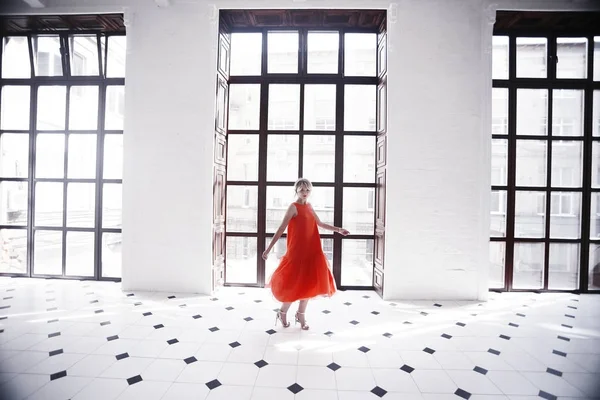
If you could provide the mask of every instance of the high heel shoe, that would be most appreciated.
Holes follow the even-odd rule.
[[[303,313],[297,312],[295,316],[295,324],[300,323],[302,331],[303,330],[309,330],[310,328],[306,323],[305,317],[305,313]]]
[[[277,321],[280,321],[282,325],[284,328],[288,328],[290,325],[289,321],[288,323],[287,320],[287,316],[286,318],[287,313],[283,312],[282,310],[278,310],[276,316],[275,325],[277,325]]]

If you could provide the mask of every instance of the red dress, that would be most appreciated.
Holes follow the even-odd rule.
[[[286,254],[282,257],[279,265],[272,276],[270,284],[274,297],[281,302],[293,302],[297,300],[307,299],[321,295],[332,296],[336,290],[335,283],[326,257],[322,250],[321,241],[316,220],[310,205],[294,203],[297,210],[297,215],[291,219],[288,226],[287,247]]]

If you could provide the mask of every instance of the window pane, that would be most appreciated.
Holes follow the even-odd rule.
[[[35,203],[35,226],[63,226],[63,183],[51,183],[44,182],[36,184]]]
[[[307,70],[309,74],[323,73],[334,74],[338,73],[339,53],[339,32],[321,32],[314,31],[308,32],[307,39]]]
[[[490,237],[505,237],[506,235],[507,195],[507,191],[492,191],[491,196],[491,218]]]
[[[23,226],[27,226],[28,212],[28,182],[10,182],[4,181],[0,183],[0,211],[0,225]]]
[[[36,152],[35,156],[36,160],[35,172],[36,178],[64,178],[65,134],[39,134],[37,137]]]
[[[553,136],[583,136],[583,90],[553,90],[553,109],[552,132]]]
[[[271,135],[268,137],[267,158],[267,181],[295,181],[298,177],[299,155],[299,139],[298,135]]]
[[[22,37],[7,37],[3,38],[2,57],[2,78],[31,78],[31,69],[29,57],[29,50],[27,37],[20,36]]]
[[[333,182],[335,178],[335,136],[331,135],[316,136],[310,135],[304,135],[303,158],[303,176],[313,182]]]
[[[505,284],[505,264],[506,244],[503,242],[490,242],[490,263],[489,284],[489,288],[504,288]]]
[[[335,195],[333,187],[314,187],[311,195],[309,199],[309,202],[321,221],[330,225],[333,225],[334,217],[334,199]],[[320,234],[330,234],[333,232],[320,228],[319,227]]]
[[[253,237],[226,237],[226,258],[225,279],[226,283],[257,283],[257,238]]]
[[[548,92],[546,89],[517,89],[517,135],[547,135]]]
[[[336,85],[322,84],[324,85],[305,85],[304,116],[304,130],[308,131],[312,130],[323,131],[334,131],[336,126]]]
[[[543,289],[544,243],[515,243],[514,256],[513,289]]]
[[[227,139],[227,149],[228,153],[227,166],[227,179],[231,181],[258,181],[259,136],[257,135],[229,135]]]
[[[547,38],[517,38],[516,43],[517,47],[516,51],[517,55],[517,78],[545,78],[547,75]]]
[[[122,233],[103,233],[102,238],[102,277],[121,277],[122,265]]]
[[[108,39],[108,51],[107,64],[106,77],[125,77],[126,55],[126,36],[110,36]]]
[[[298,54],[299,36],[297,31],[276,31],[274,32],[268,32],[268,73],[298,73]]]
[[[66,112],[66,86],[40,86],[38,90],[37,109],[37,130],[65,130]]]
[[[84,76],[99,75],[99,62],[97,41],[97,37],[94,35],[79,35],[69,37],[70,55],[70,72],[72,76]]]
[[[508,79],[509,70],[509,40],[508,36],[493,36],[492,60],[492,79]],[[502,283],[502,287],[504,286]]]
[[[567,141],[552,141],[552,160],[551,183],[553,187],[582,187],[582,162],[583,154],[581,142]]]
[[[294,192],[294,188],[290,186],[277,187],[273,186],[268,186],[266,190],[266,232],[273,233],[278,229],[290,204],[295,201],[296,198]]]
[[[95,234],[92,232],[67,232],[66,237],[66,275],[79,276],[86,276],[90,277],[94,276],[94,238]]]
[[[40,36],[33,38],[33,47],[35,59],[35,72],[37,76],[63,76],[60,45],[60,41],[58,36]]]
[[[63,233],[59,231],[49,231],[37,230],[34,234],[34,260],[33,264],[34,274],[61,275],[62,273],[62,245]]]
[[[592,142],[592,173],[591,186],[595,188],[600,187],[600,142]]]
[[[508,162],[507,158],[508,154],[508,140],[500,139],[492,139],[492,155],[491,184],[500,186],[503,185],[507,185],[507,168]]]
[[[68,139],[68,178],[85,178],[92,179],[96,177],[96,149],[97,135],[93,134],[79,135],[75,135],[71,134]]]
[[[600,79],[600,36],[596,36],[595,38],[594,36],[594,42],[593,63],[594,67],[593,76],[593,80],[595,81],[599,81]]]
[[[591,244],[589,254],[589,272],[588,288],[596,290],[600,289],[600,245],[596,244]]]
[[[104,138],[104,153],[103,174],[104,179],[122,179],[123,163],[123,136],[120,134],[106,134]]]
[[[501,135],[508,135],[508,89],[500,88],[492,88],[492,134]]]
[[[102,223],[103,228],[121,228],[122,224],[122,184],[103,184]]]
[[[344,201],[343,208],[343,228],[347,229],[353,234],[374,235],[374,204],[375,192],[374,188],[344,188],[343,197]]]
[[[540,238],[545,236],[545,214],[546,194],[543,192],[532,192],[516,191],[515,218],[515,237],[521,237]]]
[[[272,275],[279,265],[280,261],[283,256],[287,251],[287,237],[281,237],[274,245],[269,255],[269,258],[265,262],[265,281],[266,285],[270,285]],[[270,243],[273,237],[267,237],[265,241],[265,250]]]
[[[227,186],[227,217],[226,226],[227,232],[257,232],[257,186]]]
[[[261,75],[262,45],[262,33],[231,33],[231,55],[230,74],[233,76],[244,76]]]
[[[93,228],[95,225],[95,183],[67,183],[67,226],[72,227],[78,227]]]
[[[0,232],[0,251],[3,256],[0,259],[0,273],[26,273],[27,269],[27,230],[23,229],[2,229]]]
[[[375,131],[376,127],[376,86],[372,85],[345,85],[345,91],[344,96],[345,100],[344,109],[344,131]]]
[[[373,33],[346,33],[344,47],[344,76],[376,76],[377,34]]]
[[[350,240],[346,239],[342,241],[342,261],[341,284],[345,286],[373,286],[373,239],[363,240]]]
[[[344,182],[375,183],[375,164],[376,160],[375,156],[376,138],[372,136],[355,136],[357,137],[344,136]]]
[[[581,193],[571,192],[552,192],[551,197],[550,238],[567,238],[569,239],[580,238],[581,234]]]
[[[600,136],[600,90],[595,90],[593,93],[593,115],[592,119],[593,121],[592,126],[592,130],[593,136]]]
[[[565,244],[551,243],[549,251],[549,272],[548,289],[553,290],[576,290],[579,286],[579,244]]]
[[[586,38],[557,38],[557,67],[556,74],[559,79],[563,78],[567,79],[580,78],[587,78],[587,45],[588,43]]]
[[[105,130],[123,130],[124,116],[124,95],[125,93],[124,86],[116,86],[107,86],[106,91],[105,120]]]
[[[25,130],[29,129],[30,123],[30,86],[1,86],[0,115],[0,129],[14,129]]]
[[[592,192],[591,195],[590,225],[590,239],[600,239],[600,192]]]
[[[70,91],[69,110],[69,130],[96,130],[98,123],[98,95],[99,93],[98,86],[72,86]]]
[[[15,134],[5,133],[0,135],[0,177],[24,178],[28,176],[29,158],[29,134]]]
[[[268,130],[299,130],[300,93],[300,85],[289,84],[269,84],[268,119]]]
[[[517,186],[546,186],[547,162],[547,142],[543,141],[517,140],[516,181]]]
[[[229,91],[229,114],[228,128],[231,130],[259,130],[260,103],[260,84],[230,84]]]

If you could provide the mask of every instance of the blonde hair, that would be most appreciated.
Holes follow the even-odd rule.
[[[311,182],[308,179],[304,178],[300,178],[295,182],[294,189],[296,194],[297,194],[299,189],[303,186],[305,186],[310,190],[312,190],[313,186]]]

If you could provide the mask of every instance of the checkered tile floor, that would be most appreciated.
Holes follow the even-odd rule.
[[[174,399],[225,399],[230,400],[273,399],[350,400],[375,399],[564,399],[600,398],[600,295],[491,293],[490,302],[424,301],[385,302],[372,292],[340,292],[331,299],[316,299],[309,304],[307,316],[312,330],[304,332],[294,325],[286,329],[273,325],[277,304],[267,290],[231,288],[221,290],[215,297],[157,293],[123,293],[117,283],[0,278],[0,399],[102,399]]]

